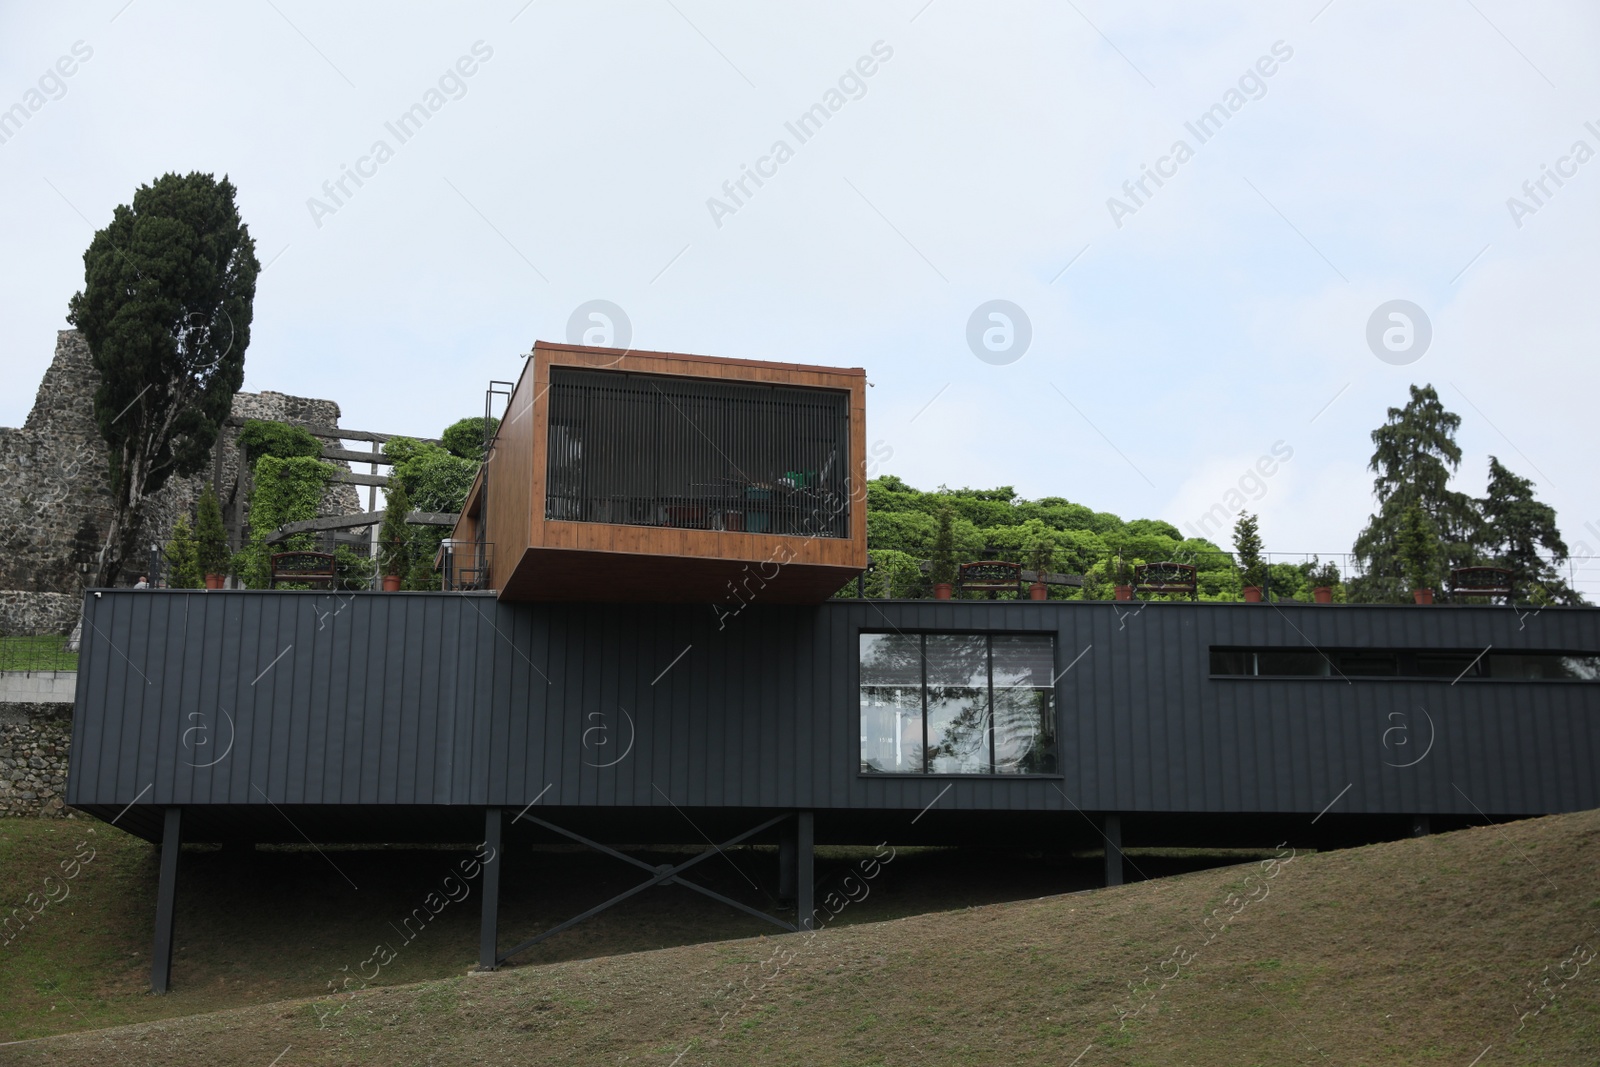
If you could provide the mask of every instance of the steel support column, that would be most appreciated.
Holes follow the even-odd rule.
[[[1107,887],[1123,885],[1124,878],[1122,844],[1122,827],[1119,815],[1112,814],[1104,816],[1103,834],[1105,839],[1104,883]]]
[[[793,903],[797,897],[798,841],[796,833],[793,828],[786,827],[780,834],[778,857],[778,897],[780,901]]]
[[[481,880],[481,906],[479,970],[494,971],[498,965],[497,946],[499,881],[502,845],[502,812],[497,807],[486,810],[484,838],[486,857],[482,863]]]
[[[164,994],[169,990],[175,922],[175,901],[177,869],[181,843],[181,809],[176,807],[165,809],[159,873],[159,881],[151,976],[152,993]]]
[[[803,930],[815,929],[814,912],[814,823],[812,811],[796,813],[796,896],[797,926]]]

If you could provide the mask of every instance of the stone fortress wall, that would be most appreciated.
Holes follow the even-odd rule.
[[[55,355],[39,387],[32,410],[22,428],[0,428],[0,633],[62,632],[75,622],[85,576],[98,554],[112,512],[107,473],[107,449],[93,418],[93,396],[99,382],[86,341],[74,330],[59,331]],[[225,514],[239,488],[238,427],[224,426],[212,465],[192,477],[171,479],[147,504],[142,542],[164,543],[177,517],[191,515],[204,483],[216,476]],[[236,394],[231,413],[240,418],[272,419],[310,427],[337,427],[341,409],[334,401],[265,392]],[[351,514],[363,511],[355,485],[336,483],[330,486],[321,514]],[[131,585],[143,560],[130,560],[125,580]],[[56,594],[42,597],[17,594]]]
[[[23,428],[0,428],[0,635],[68,634],[78,622],[86,573],[97,556],[111,513],[106,446],[93,417],[93,396],[99,381],[85,340],[74,330],[59,331],[54,358],[42,381]],[[0,817],[59,817],[67,814],[62,798],[67,767],[73,705],[26,695],[28,684],[0,685]],[[142,540],[164,544],[178,516],[190,515],[206,481],[216,478],[225,515],[240,489],[238,427],[224,426],[209,467],[192,477],[170,480],[147,506]],[[341,410],[334,401],[265,392],[236,394],[231,413],[240,418],[273,419],[307,427],[337,428]],[[334,483],[322,503],[321,514],[354,514],[364,511],[355,485]],[[131,584],[143,560],[131,560],[124,581]],[[53,680],[69,677],[46,672]]]

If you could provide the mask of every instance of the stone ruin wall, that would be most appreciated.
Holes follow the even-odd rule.
[[[67,633],[76,625],[81,608],[83,573],[95,560],[112,513],[105,445],[93,418],[93,396],[99,382],[85,340],[75,331],[59,331],[54,359],[44,376],[28,418],[22,428],[0,428],[0,635]],[[63,801],[73,712],[71,703],[26,703],[11,697],[0,701],[0,817],[60,817],[70,814]],[[191,516],[203,486],[220,470],[219,487],[225,515],[239,490],[238,427],[223,427],[211,465],[193,477],[170,480],[148,503],[142,540],[164,542],[179,515]],[[309,427],[337,427],[341,409],[332,401],[265,392],[236,394],[232,407],[234,416],[277,420]],[[355,485],[331,484],[320,509],[322,514],[351,514],[365,511]]]
[[[61,598],[75,606],[81,598],[85,570],[97,557],[112,511],[107,475],[107,450],[94,421],[93,396],[99,382],[86,342],[76,330],[59,331],[55,356],[40,385],[33,408],[22,428],[0,428],[0,633],[41,632],[21,629],[45,622],[60,631],[60,617],[75,620],[76,610],[61,608]],[[272,419],[305,426],[337,427],[341,409],[334,401],[265,392],[236,394],[231,413],[241,418]],[[192,515],[201,490],[217,469],[214,463],[192,477],[171,479],[147,504],[141,542],[164,543],[179,515]],[[238,427],[224,426],[218,439],[221,463],[219,492],[226,515],[239,483]],[[355,485],[334,483],[322,503],[321,514],[351,514],[365,511]],[[130,585],[143,563],[133,559],[124,580]],[[59,594],[54,598],[17,597],[15,592]]]
[[[0,703],[0,817],[60,817],[68,814],[63,798],[67,773],[73,706],[69,704]]]

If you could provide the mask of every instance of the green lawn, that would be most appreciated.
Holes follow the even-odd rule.
[[[61,635],[30,635],[26,636],[0,636],[0,671],[76,671],[78,667],[78,653],[64,650],[67,638]]]

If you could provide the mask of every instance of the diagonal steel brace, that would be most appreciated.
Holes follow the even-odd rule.
[[[562,932],[655,885],[681,885],[752,916],[769,922],[788,932],[797,932],[799,927],[680,877],[682,872],[727,848],[739,843],[784,821],[790,815],[779,815],[718,845],[714,845],[680,864],[655,866],[600,843],[536,817],[526,814],[520,817],[595,850],[623,861],[651,873],[651,878],[578,915],[563,922],[513,947],[496,960],[497,966],[548,938]]]

